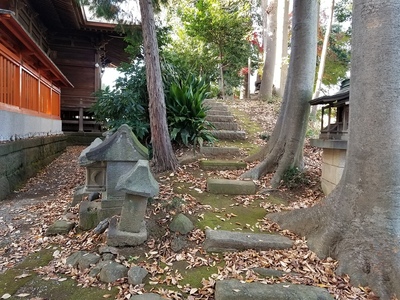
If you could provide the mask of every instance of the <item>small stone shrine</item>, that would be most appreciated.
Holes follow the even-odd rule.
[[[159,187],[158,183],[154,178],[150,171],[149,162],[146,160],[139,160],[131,171],[121,176],[115,188],[120,191],[125,193],[125,200],[122,207],[121,216],[119,222],[115,216],[111,219],[107,239],[107,244],[111,246],[135,246],[141,244],[147,240],[147,232],[144,218],[146,210],[148,198],[155,196],[159,191]]]
[[[79,158],[80,165],[86,167],[86,182],[82,192],[86,194],[93,192],[102,193],[101,201],[82,201],[80,208],[80,227],[85,230],[93,228],[102,220],[120,214],[122,209],[125,197],[125,190],[117,189],[117,185],[122,175],[129,173],[136,165],[139,160],[148,161],[148,151],[138,140],[128,125],[124,124],[118,128],[118,130],[111,135],[107,136],[104,140],[96,139],[90,146],[83,150]]]

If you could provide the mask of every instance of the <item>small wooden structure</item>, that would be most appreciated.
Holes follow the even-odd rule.
[[[349,108],[349,98],[350,80],[348,79],[342,82],[339,92],[333,95],[329,96],[324,96],[314,99],[310,101],[310,105],[324,105],[322,108],[321,125],[321,129],[320,133],[319,138],[325,140],[348,140]]]
[[[0,130],[0,139],[16,135],[23,137],[30,131],[48,133],[66,131],[99,131],[100,128],[88,111],[95,100],[94,94],[101,86],[101,76],[105,67],[111,64],[117,65],[122,61],[128,61],[128,56],[124,50],[126,46],[123,37],[115,31],[115,24],[94,22],[87,21],[84,11],[76,0],[0,0],[0,110],[1,118],[11,124],[8,129],[4,128]],[[18,128],[25,123],[30,124],[25,128]]]
[[[321,185],[323,190],[326,195],[332,191],[341,179],[345,164],[349,125],[349,100],[350,80],[346,80],[342,82],[339,92],[330,96],[325,96],[313,99],[309,102],[312,105],[322,105],[321,128],[320,134],[318,139],[311,139],[310,142],[312,146],[323,148],[322,161],[322,168]]]

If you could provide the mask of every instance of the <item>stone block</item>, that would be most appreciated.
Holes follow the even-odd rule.
[[[227,108],[222,106],[223,107],[214,108],[210,108],[212,109],[208,110],[206,114],[209,115],[219,115],[224,116],[222,115],[228,116],[232,115]]]
[[[48,236],[60,234],[66,234],[71,230],[74,228],[75,224],[76,223],[64,220],[58,220],[53,223],[53,224],[49,226],[46,232],[47,237]]]
[[[147,230],[144,222],[143,221],[141,229],[139,233],[134,233],[118,230],[118,223],[117,218],[113,217],[110,221],[107,237],[107,245],[116,247],[131,246],[136,246],[144,243],[147,239]]]
[[[212,122],[212,126],[213,124],[216,130],[228,130],[237,131],[239,128],[237,123],[233,122]]]
[[[199,152],[205,155],[216,156],[225,155],[229,155],[236,156],[240,155],[240,149],[236,147],[201,147]]]
[[[334,165],[338,167],[344,168],[345,167],[346,157],[346,150],[339,149],[335,149],[334,151],[333,164]]]
[[[199,162],[200,168],[201,168],[205,170],[234,170],[243,169],[247,167],[247,163],[242,161],[222,160],[202,160]]]
[[[209,178],[207,181],[207,191],[211,193],[218,194],[244,195],[250,195],[256,193],[256,184],[252,181],[233,180],[225,179],[217,179]]]
[[[246,138],[246,134],[244,131],[240,131],[222,130],[209,130],[208,133],[209,133],[219,140],[226,140],[230,141],[245,140]]]
[[[235,120],[236,119],[232,116],[216,115],[207,115],[206,118],[207,121],[212,122],[234,122]]]
[[[101,203],[99,202],[82,201],[80,205],[79,214],[79,227],[83,230],[89,230],[95,228],[100,221],[98,212],[100,211],[101,207]]]
[[[203,248],[209,252],[241,251],[249,249],[262,250],[269,250],[274,249],[279,250],[291,248],[293,244],[292,240],[286,237],[277,234],[257,233],[236,232],[221,230],[216,230],[206,229],[206,237]]]
[[[242,300],[246,299],[259,300],[273,300],[296,299],[319,300],[334,300],[333,296],[326,290],[322,288],[313,286],[287,283],[271,284],[265,284],[256,282],[248,283],[244,283],[235,279],[217,281],[215,288],[215,300]]]

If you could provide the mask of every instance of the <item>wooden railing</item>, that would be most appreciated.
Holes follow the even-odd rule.
[[[0,44],[0,109],[5,110],[15,111],[26,114],[34,115],[38,115],[49,118],[60,118],[60,89],[52,84],[38,72],[28,66],[16,55]]]

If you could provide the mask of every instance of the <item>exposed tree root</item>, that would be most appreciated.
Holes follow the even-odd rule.
[[[359,193],[349,185],[343,187],[339,186],[332,194],[314,207],[286,212],[270,214],[268,218],[278,223],[282,228],[290,230],[302,236],[306,236],[310,248],[321,258],[331,256],[339,261],[337,273],[350,275],[353,285],[369,286],[383,299],[390,299],[395,295],[400,296],[400,246],[397,225],[389,220],[382,218],[382,214],[386,213],[382,209],[372,205],[366,210],[359,205],[355,205],[360,197],[365,197],[365,193]]]

